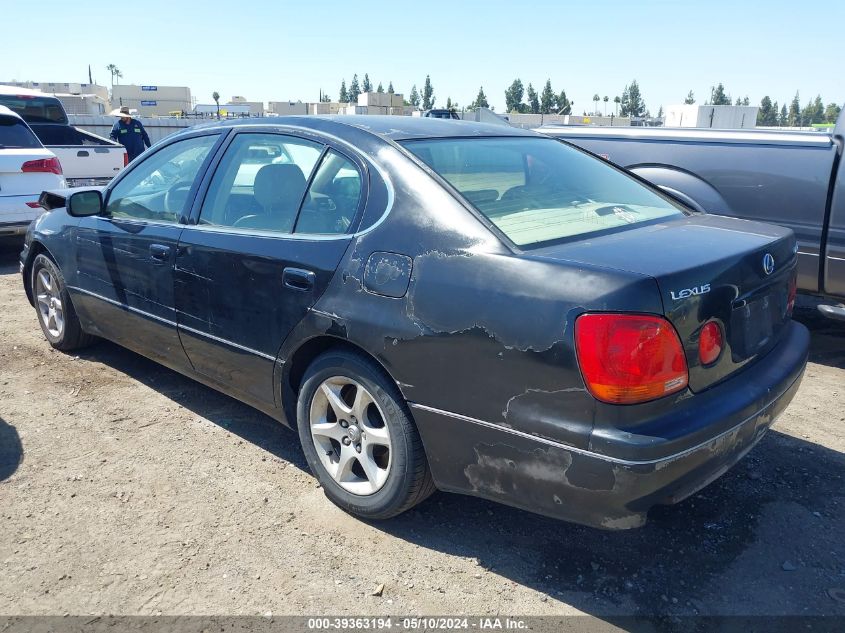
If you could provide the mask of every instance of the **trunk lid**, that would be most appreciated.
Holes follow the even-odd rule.
[[[796,260],[796,243],[792,231],[781,227],[726,217],[702,214],[658,224],[633,228],[609,235],[535,249],[529,254],[540,258],[596,265],[648,275],[656,279],[663,302],[664,315],[675,327],[683,344],[689,369],[689,385],[692,392],[700,391],[722,380],[746,364],[763,355],[777,343],[790,317],[787,310],[790,282],[795,273]],[[699,339],[702,327],[711,320],[717,322],[722,330],[724,342],[722,355],[710,365],[702,366],[699,357]]]
[[[35,160],[48,159],[54,157],[53,152],[40,148],[30,148],[0,149],[0,197],[26,195],[37,196],[42,190],[62,186],[63,182],[62,178],[53,173],[31,172],[22,172],[22,166],[25,162]]]

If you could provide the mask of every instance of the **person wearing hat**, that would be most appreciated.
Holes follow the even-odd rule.
[[[125,147],[130,161],[134,160],[138,156],[144,151],[145,147],[149,148],[151,144],[149,137],[141,122],[133,119],[127,106],[122,106],[117,114],[119,118],[114,124],[111,132],[110,137]]]

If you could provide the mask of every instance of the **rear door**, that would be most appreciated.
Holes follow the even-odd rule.
[[[845,298],[845,160],[840,159],[833,197],[829,224],[826,237],[826,242],[823,246],[824,250],[823,271],[823,291],[827,294]],[[845,118],[845,114],[841,116]]]
[[[75,242],[77,270],[75,292],[79,294],[78,310],[101,335],[167,364],[181,366],[187,364],[176,331],[173,291],[173,268],[179,236],[204,166],[208,163],[220,135],[212,133],[177,140],[148,155],[106,192],[106,214],[80,219]]]
[[[238,392],[247,400],[274,405],[273,368],[282,342],[326,288],[350,242],[363,197],[363,168],[317,139],[242,130],[235,135],[209,181],[201,204],[198,197],[193,222],[180,237],[175,274],[175,292],[180,338],[194,369]]]

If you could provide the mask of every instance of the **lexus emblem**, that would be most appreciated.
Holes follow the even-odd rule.
[[[774,270],[775,266],[775,262],[773,256],[769,253],[765,253],[763,260],[763,269],[766,275],[770,275]]]

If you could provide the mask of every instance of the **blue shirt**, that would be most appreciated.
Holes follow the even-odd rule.
[[[122,119],[118,119],[114,124],[111,132],[110,137],[118,142],[125,147],[130,161],[142,153],[146,147],[150,147],[151,143],[149,137],[142,124],[135,119],[131,119],[128,124],[124,123]]]

